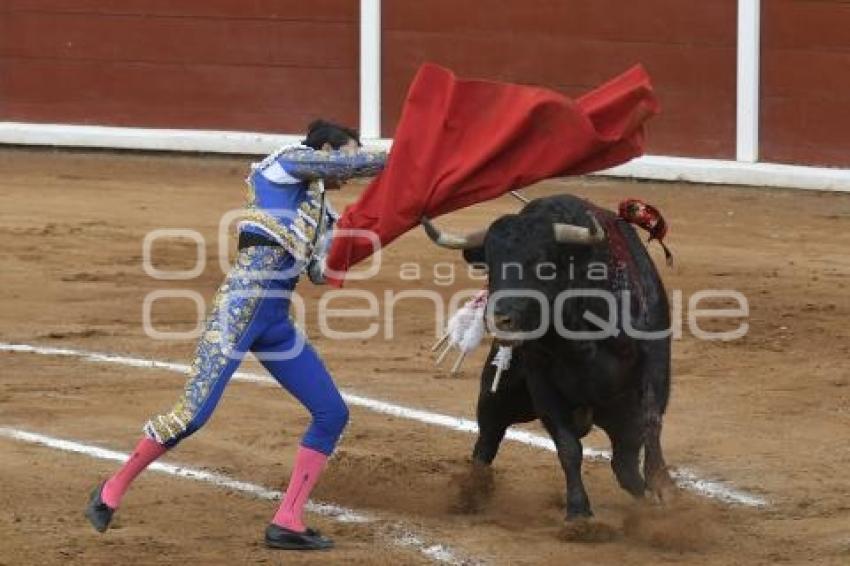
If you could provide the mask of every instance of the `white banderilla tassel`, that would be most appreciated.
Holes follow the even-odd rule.
[[[449,340],[445,345],[444,349],[439,355],[436,360],[435,365],[438,366],[441,364],[451,349],[453,345]]]
[[[496,393],[498,388],[503,371],[505,371],[509,369],[512,356],[512,346],[499,346],[499,348],[491,363],[497,368],[491,388],[491,393]]]
[[[451,333],[447,331],[431,348],[431,352],[435,352],[444,345],[449,338]]]
[[[443,348],[436,361],[438,366],[442,363],[452,348],[457,348],[460,353],[451,370],[451,375],[456,375],[460,370],[462,364],[467,354],[475,349],[481,342],[485,333],[484,316],[484,311],[486,307],[487,291],[482,291],[477,294],[454,314],[448,322],[446,334],[432,346],[432,352]]]

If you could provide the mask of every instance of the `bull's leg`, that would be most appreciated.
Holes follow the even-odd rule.
[[[494,489],[494,479],[491,465],[497,454],[502,441],[509,426],[515,423],[528,421],[534,419],[535,415],[529,394],[522,376],[522,364],[515,361],[512,368],[503,374],[500,386],[494,394],[491,390],[495,369],[490,363],[497,348],[495,344],[482,371],[477,413],[479,432],[472,453],[472,465],[468,472],[458,479],[459,495],[455,511],[468,513],[479,511],[486,503]]]
[[[530,375],[525,378],[534,407],[547,431],[555,443],[557,454],[566,478],[567,520],[591,517],[592,513],[588,497],[583,484],[581,473],[583,450],[569,403],[547,375]],[[558,379],[560,375],[555,375],[554,379]]]
[[[491,465],[496,456],[507,429],[512,423],[506,418],[507,414],[502,410],[498,403],[481,400],[478,406],[478,415],[479,433],[473,449],[471,466],[467,473],[459,478],[459,491],[457,503],[454,510],[463,513],[477,513],[486,505],[493,493],[495,486],[493,471]]]
[[[585,517],[592,517],[592,513],[588,496],[584,487],[581,472],[583,457],[583,448],[578,436],[571,429],[566,418],[548,415],[540,418],[555,443],[559,460],[566,476],[566,496],[567,501],[566,518],[570,520]]]
[[[490,465],[496,456],[507,429],[512,423],[512,412],[506,401],[504,392],[493,393],[484,385],[489,381],[487,373],[493,373],[487,365],[484,370],[482,376],[482,386],[479,393],[477,408],[477,418],[479,429],[478,437],[475,444],[472,455],[473,462],[482,465]]]
[[[644,403],[645,417],[644,426],[644,475],[648,487],[657,498],[661,500],[668,498],[673,492],[674,484],[671,478],[664,458],[660,440],[662,427],[662,416],[657,403],[654,399],[655,395],[651,387],[646,389]]]
[[[636,394],[630,396],[621,403],[596,412],[595,421],[606,433],[611,441],[612,449],[612,456],[611,467],[620,486],[635,497],[641,497],[645,494],[646,484],[640,472],[640,453],[644,439],[642,414],[640,408],[640,397]]]
[[[490,465],[496,457],[500,445],[509,426],[516,423],[532,421],[536,416],[524,377],[526,364],[521,349],[517,352],[511,368],[504,372],[496,392],[492,392],[491,388],[496,370],[491,362],[498,348],[494,343],[482,371],[477,410],[477,417],[479,432],[472,456],[474,462],[481,465]]]
[[[581,472],[583,449],[573,418],[573,414],[566,399],[546,375],[528,375],[526,381],[534,407],[547,431],[555,443],[557,454],[566,478],[567,520],[592,517],[589,500],[582,481]]]
[[[669,397],[670,383],[670,342],[666,341],[646,342],[642,372],[643,394],[642,402],[644,439],[644,476],[649,490],[661,501],[674,493],[675,486],[671,478],[665,462],[661,445],[661,437],[663,417]]]
[[[637,498],[643,497],[646,487],[644,479],[640,473],[639,456],[642,440],[640,429],[637,427],[627,432],[613,435],[609,435],[612,445],[612,469],[621,488]]]
[[[472,455],[473,461],[483,465],[491,465],[496,456],[499,448],[509,426],[515,423],[534,419],[527,393],[519,391],[512,395],[507,392],[492,393],[488,390],[481,389],[477,409],[477,418],[479,429],[478,437],[474,447]]]
[[[479,434],[472,452],[472,457],[473,463],[488,466],[492,463],[496,456],[509,424],[499,424],[497,425],[486,425],[480,428]]]
[[[475,513],[480,511],[489,500],[494,490],[495,484],[491,465],[496,456],[507,429],[512,423],[510,419],[510,414],[497,399],[492,398],[493,394],[486,392],[482,389],[481,398],[478,405],[478,417],[479,433],[473,449],[471,466],[469,470],[456,479],[459,489],[457,501],[452,510],[462,513]]]

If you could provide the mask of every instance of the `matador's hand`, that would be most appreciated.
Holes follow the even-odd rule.
[[[315,258],[309,262],[307,269],[308,276],[311,282],[316,285],[321,285],[326,284],[325,271],[326,267],[325,258]]]

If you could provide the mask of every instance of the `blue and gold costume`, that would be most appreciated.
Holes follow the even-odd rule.
[[[307,261],[312,253],[313,244],[318,240],[317,231],[322,231],[320,224],[330,228],[337,218],[331,207],[326,207],[327,215],[322,219],[322,202],[325,198],[322,181],[327,178],[344,180],[354,177],[364,177],[376,175],[383,167],[386,157],[384,152],[360,151],[352,155],[341,151],[318,151],[301,146],[283,148],[252,167],[252,172],[247,180],[249,189],[246,217],[239,226],[244,231],[258,233],[272,238],[285,248],[297,261]]]
[[[345,179],[376,175],[383,167],[387,155],[381,152],[320,151],[297,146],[282,149],[253,166],[248,181],[250,187],[246,215],[239,228],[242,233],[258,235],[275,245],[251,245],[240,249],[235,264],[218,290],[195,354],[183,395],[169,412],[151,418],[143,427],[147,436],[165,446],[173,446],[203,426],[214,410],[230,378],[248,350],[252,351],[276,380],[308,408],[313,418],[301,444],[325,454],[331,454],[348,420],[348,410],[331,377],[313,348],[307,342],[289,318],[290,297],[301,273],[328,240],[324,235],[332,227],[336,217],[323,192],[323,179]]]

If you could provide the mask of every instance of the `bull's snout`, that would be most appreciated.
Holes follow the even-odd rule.
[[[516,310],[500,303],[494,308],[491,319],[491,325],[496,329],[500,331],[507,332],[515,331],[518,325],[519,315]]]
[[[536,300],[523,297],[512,297],[510,298],[502,298],[496,302],[488,322],[490,329],[505,333],[511,333],[530,332],[536,330],[540,319],[540,306]]]
[[[510,315],[504,314],[494,314],[493,319],[493,324],[498,330],[507,331],[513,330],[514,325],[513,323],[513,319]]]

